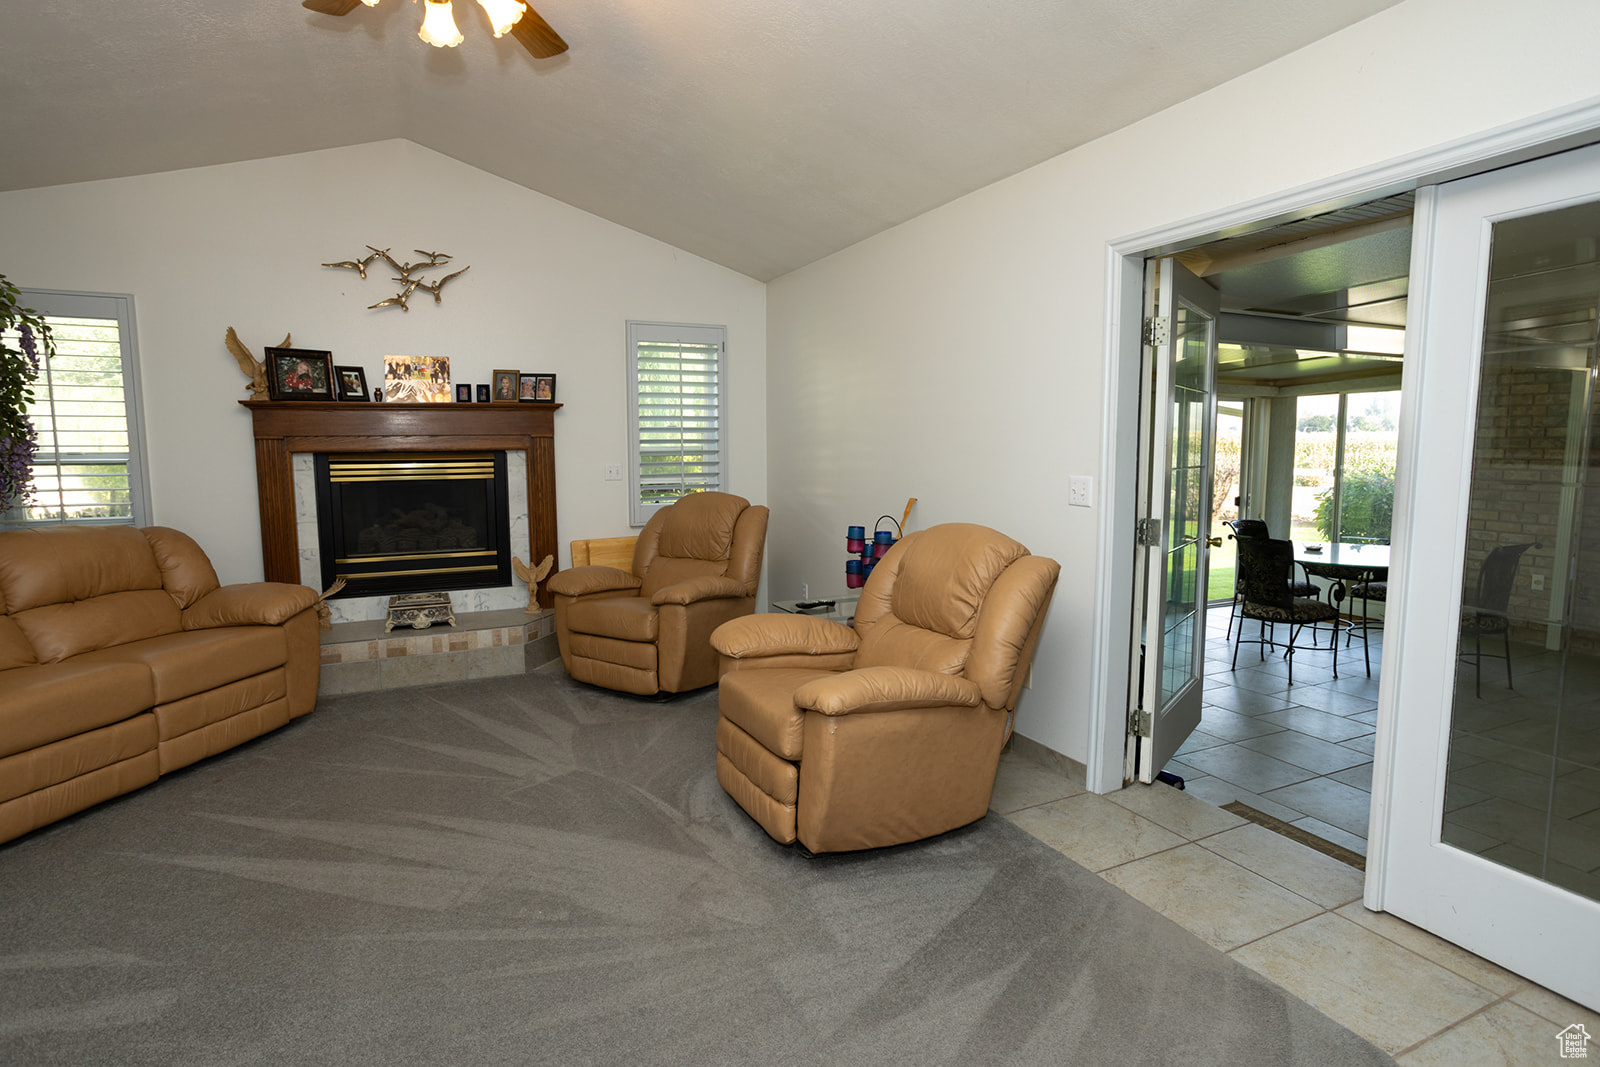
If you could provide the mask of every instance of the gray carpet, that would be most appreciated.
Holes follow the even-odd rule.
[[[719,789],[713,771],[715,691],[655,704],[587,689],[548,669],[527,677],[326,699],[314,714],[281,731],[0,849],[0,1063],[135,1064],[1363,1064],[1391,1062],[1379,1050],[996,816],[929,842],[869,853],[812,858],[774,844]]]

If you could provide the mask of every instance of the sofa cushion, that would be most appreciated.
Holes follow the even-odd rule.
[[[37,657],[31,644],[15,621],[0,614],[0,671],[36,663]]]
[[[11,615],[42,606],[80,601],[107,594],[138,590],[161,590],[162,575],[148,541],[138,529],[125,526],[100,527],[54,527],[0,532],[0,595]]]
[[[220,582],[207,556],[197,543],[185,533],[165,527],[148,527],[140,530],[150,546],[163,578],[163,585],[180,608],[188,608],[204,596],[220,588]]]
[[[658,612],[653,604],[641,597],[613,597],[576,601],[569,606],[566,614],[568,629],[575,633],[582,633],[635,642],[655,642],[658,634]]]
[[[149,709],[156,703],[150,669],[139,663],[96,663],[75,659],[64,663],[38,664],[0,672],[0,691],[6,695],[0,702],[0,758],[114,724]]]
[[[893,666],[910,667],[937,673],[956,675],[963,673],[972,644],[971,640],[959,640],[934,631],[907,624],[893,615],[887,615],[865,631],[855,662],[855,667]]]
[[[179,610],[169,595],[158,589],[116,592],[64,603],[55,603],[15,613],[12,617],[24,632],[41,662],[57,662],[73,656],[123,643],[179,631],[181,623]]]
[[[793,698],[796,689],[814,679],[834,676],[833,672],[790,668],[774,668],[733,672],[723,676],[719,683],[718,707],[721,717],[727,719],[771,752],[788,760],[800,760],[805,713],[796,707]]]
[[[98,650],[78,657],[85,662],[144,664],[153,677],[155,703],[165,704],[285,665],[287,658],[287,640],[281,627],[231,627],[174,633]]]
[[[971,638],[976,631],[978,611],[994,581],[1017,559],[1029,554],[1025,546],[989,528],[972,524],[946,524],[908,536],[894,551],[902,553],[897,563],[899,575],[891,591],[892,612],[901,620],[914,626],[959,638]]]

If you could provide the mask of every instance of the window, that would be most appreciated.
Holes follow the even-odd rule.
[[[656,510],[691,492],[726,490],[725,391],[723,387],[724,327],[632,322],[628,324],[630,404],[630,523],[642,527]]]
[[[149,519],[139,415],[131,297],[21,289],[20,303],[40,313],[52,328],[57,351],[54,358],[42,363],[28,414],[39,438],[33,464],[33,503],[0,514],[0,528],[56,523],[146,525]]]
[[[1301,539],[1386,544],[1390,540],[1398,436],[1399,392],[1392,391],[1348,393],[1298,397],[1297,407],[1296,461],[1292,536]]]

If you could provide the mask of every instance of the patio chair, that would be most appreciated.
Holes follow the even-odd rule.
[[[1270,538],[1268,523],[1260,519],[1239,519],[1235,520],[1224,520],[1223,524],[1233,530],[1229,536],[1236,541],[1245,538]],[[1237,617],[1241,597],[1238,571],[1236,566],[1235,587],[1225,639],[1231,638],[1234,621]],[[1314,597],[1319,594],[1318,588],[1308,580],[1295,581],[1291,573],[1290,586],[1292,595]]]
[[[1458,652],[1459,657],[1473,662],[1475,670],[1475,695],[1481,695],[1481,661],[1484,657],[1505,659],[1508,690],[1513,688],[1509,638],[1509,601],[1522,555],[1530,548],[1542,547],[1539,542],[1499,546],[1493,549],[1481,564],[1475,588],[1464,595],[1460,626],[1461,644],[1470,633],[1474,643],[1473,652]],[[1482,648],[1483,636],[1502,636],[1504,652],[1500,654],[1484,652]]]
[[[1288,682],[1293,685],[1293,658],[1295,651],[1317,648],[1314,629],[1322,622],[1330,623],[1334,678],[1337,678],[1339,612],[1334,606],[1314,597],[1297,596],[1292,592],[1293,544],[1286,540],[1244,537],[1238,540],[1239,612],[1242,620],[1253,619],[1260,623],[1260,637],[1252,642],[1244,638],[1244,621],[1240,622],[1240,634],[1235,642],[1232,669],[1236,670],[1239,647],[1245,643],[1257,643],[1264,661],[1266,646],[1277,648],[1275,625],[1282,622],[1290,627],[1289,640],[1283,645],[1288,665]],[[1312,645],[1296,645],[1297,637],[1308,623],[1313,627]],[[1269,638],[1268,626],[1274,627]]]

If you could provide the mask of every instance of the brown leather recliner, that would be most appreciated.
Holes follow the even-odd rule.
[[[863,591],[852,626],[800,615],[762,614],[725,623],[711,637],[721,656],[717,772],[723,788],[779,843],[799,842],[814,853],[872,848],[918,840],[971,823],[986,813],[1001,752],[1059,572],[1059,565],[995,531],[978,525],[948,524],[908,535],[878,562]]]
[[[629,572],[606,566],[577,566],[550,577],[546,588],[554,595],[555,625],[563,665],[574,680],[641,695],[697,689],[717,682],[718,662],[708,636],[723,622],[753,613],[768,519],[768,509],[728,493],[694,493],[657,512],[641,530]]]

